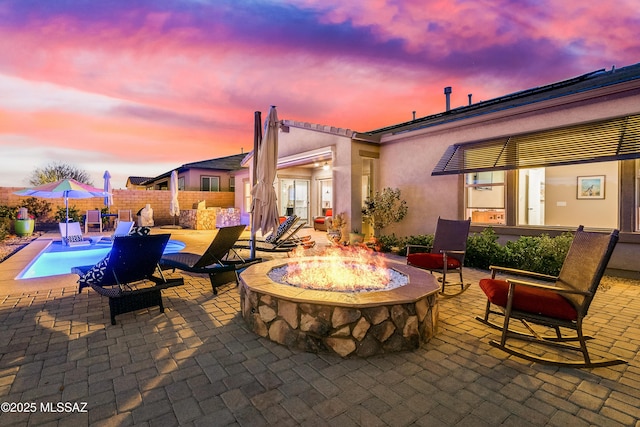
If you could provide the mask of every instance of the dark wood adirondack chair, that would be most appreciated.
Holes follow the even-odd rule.
[[[616,358],[591,359],[585,342],[593,337],[583,335],[582,324],[618,240],[618,229],[609,234],[585,232],[580,225],[575,235],[558,277],[520,270],[491,266],[492,277],[480,280],[479,285],[488,298],[484,316],[476,319],[503,332],[500,341],[490,341],[491,345],[518,357],[531,361],[560,366],[587,368],[615,365],[627,362]],[[566,357],[561,353],[554,359],[529,353],[518,347],[509,346],[507,342],[510,338],[525,340],[574,352],[580,355],[580,359]],[[497,272],[536,279],[536,283],[512,278],[496,279]],[[555,336],[546,336],[535,330],[531,324],[551,328],[555,331]],[[522,332],[509,329],[512,319],[521,321],[525,328]],[[490,314],[504,316],[504,322],[500,325],[489,320]],[[562,329],[569,329],[575,331],[575,335],[563,336]],[[552,282],[551,285],[539,282]]]
[[[465,290],[465,285],[463,279],[463,268],[467,242],[470,226],[470,220],[451,220],[439,218],[437,224],[432,247],[430,252],[426,253],[423,251],[428,248],[422,245],[407,245],[407,264],[419,268],[442,274],[442,283],[441,294],[445,294],[445,287],[447,284],[447,274],[453,272],[459,272],[460,282],[454,284],[449,282],[449,285],[461,285],[460,293]]]
[[[155,306],[159,307],[161,313],[165,311],[160,290],[184,284],[182,277],[168,280],[163,276],[158,264],[170,236],[169,234],[144,236],[123,236],[114,238],[113,246],[108,256],[93,266],[87,266],[73,267],[72,272],[80,275],[79,284],[79,293],[86,287],[90,287],[98,293],[109,298],[111,323],[115,325],[115,316],[121,314]],[[155,285],[144,287],[135,287],[132,283],[150,281]],[[153,275],[158,272],[158,276]]]

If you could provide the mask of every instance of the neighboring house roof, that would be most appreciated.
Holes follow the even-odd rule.
[[[247,154],[245,153],[212,159],[188,163],[184,164],[177,168],[178,173],[184,172],[190,169],[205,169],[216,170],[233,171],[242,169],[242,161]],[[147,182],[153,182],[170,176],[173,170],[173,169],[153,178],[149,178]]]
[[[363,133],[379,141],[383,134],[397,134],[443,124],[525,105],[588,91],[640,79],[640,63],[617,69],[613,68],[609,70],[603,69],[584,74],[573,78],[550,84],[521,91],[466,106],[455,108],[447,111],[406,122],[366,132]]]
[[[147,177],[132,176],[128,177],[128,182],[132,185],[143,185],[144,183],[153,178]]]

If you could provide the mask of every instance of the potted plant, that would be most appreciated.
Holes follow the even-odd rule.
[[[375,237],[376,232],[393,223],[399,222],[406,217],[408,208],[405,200],[400,199],[401,193],[398,188],[394,189],[387,187],[380,192],[376,192],[374,196],[366,199],[362,212],[364,218],[373,228]]]
[[[29,236],[34,232],[35,221],[33,216],[29,214],[27,208],[19,208],[14,225],[16,235],[24,237]]]

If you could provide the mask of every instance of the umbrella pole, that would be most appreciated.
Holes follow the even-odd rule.
[[[262,135],[261,111],[254,111],[254,143],[252,164],[253,168],[252,183],[251,188],[253,189],[257,182],[257,175],[258,153],[259,145],[261,142]],[[250,258],[253,259],[256,257],[256,234],[254,224],[254,216],[255,214],[252,209],[250,220],[251,227],[250,232]]]
[[[64,199],[65,199],[66,216],[65,233],[65,238],[68,245],[68,229],[69,217],[68,198],[66,195]]]

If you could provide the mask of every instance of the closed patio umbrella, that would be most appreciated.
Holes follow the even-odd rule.
[[[31,188],[18,191],[14,193],[23,196],[28,196],[46,198],[64,198],[65,203],[67,230],[68,232],[69,213],[68,198],[77,199],[99,197],[105,197],[111,194],[87,184],[81,183],[71,178],[67,178],[51,183],[44,184]]]
[[[260,229],[263,235],[276,230],[278,226],[277,196],[273,185],[275,180],[277,169],[278,141],[278,128],[279,124],[275,105],[271,107],[265,124],[265,128],[261,143],[258,149],[257,156],[256,170],[254,171],[257,181],[251,191],[252,199],[252,235],[253,247],[255,247],[255,232]]]
[[[170,183],[171,199],[169,208],[169,212],[173,219],[173,224],[175,227],[175,217],[180,215],[180,210],[178,198],[178,176],[177,171],[173,170],[171,174]]]
[[[107,169],[104,173],[103,177],[104,181],[104,192],[108,194],[104,198],[104,205],[108,208],[109,214],[110,212],[110,206],[113,204],[112,189],[110,180],[111,176],[108,170]]]

